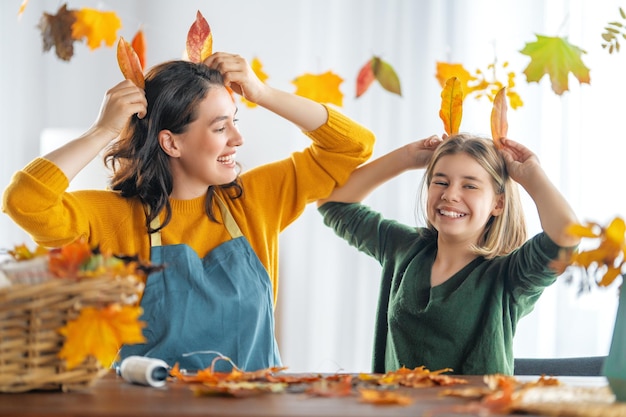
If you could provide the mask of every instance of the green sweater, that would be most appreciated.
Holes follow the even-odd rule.
[[[392,371],[404,366],[411,369],[420,366],[433,370],[452,368],[454,374],[478,375],[499,373],[513,374],[513,340],[518,321],[530,312],[545,288],[556,280],[556,276],[549,267],[549,262],[557,257],[560,248],[543,233],[538,234],[511,254],[490,260],[480,257],[471,262],[444,283],[434,287],[430,287],[430,273],[437,251],[437,233],[425,228],[410,227],[392,220],[384,219],[382,215],[361,204],[331,203],[319,207],[326,224],[351,245],[378,260],[383,268],[374,338],[373,371],[379,373]]]

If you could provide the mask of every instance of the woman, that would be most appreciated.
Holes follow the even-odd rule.
[[[3,209],[42,246],[57,247],[83,237],[93,246],[115,254],[136,255],[165,266],[164,271],[149,276],[141,303],[147,343],[122,347],[121,358],[136,354],[159,358],[189,370],[208,368],[216,354],[195,353],[213,351],[229,357],[238,367],[249,371],[281,365],[274,335],[273,309],[278,287],[278,235],[301,214],[308,203],[328,196],[334,187],[343,183],[354,169],[370,157],[374,141],[372,133],[336,111],[308,99],[274,89],[259,80],[243,57],[221,52],[211,55],[202,65],[176,60],[155,66],[146,75],[145,91],[125,80],[107,91],[99,117],[85,134],[41,158],[37,158],[16,174],[4,194]],[[229,89],[297,125],[313,142],[309,147],[283,160],[261,166],[240,175],[235,155],[244,140],[237,126],[237,107]],[[100,151],[110,145],[104,158],[112,169],[111,190],[66,191],[69,183]]]

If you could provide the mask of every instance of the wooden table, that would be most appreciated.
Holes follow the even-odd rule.
[[[303,392],[288,392],[258,395],[242,398],[194,395],[190,384],[174,381],[161,388],[154,388],[131,384],[112,373],[98,380],[87,390],[76,392],[39,391],[15,394],[0,394],[0,416],[32,417],[37,416],[80,417],[105,416],[127,417],[156,416],[254,416],[258,417],[291,416],[327,416],[338,417],[361,416],[427,416],[429,412],[437,412],[456,404],[467,404],[468,400],[437,395],[446,387],[418,388],[399,388],[414,397],[414,402],[408,406],[394,405],[376,405],[360,402],[358,396],[340,397],[315,397]],[[456,385],[452,387],[483,386],[482,376],[468,376],[469,385]],[[435,415],[439,417],[469,415],[446,412]],[[589,378],[590,383],[598,385],[598,378]],[[584,384],[586,378],[577,378]]]

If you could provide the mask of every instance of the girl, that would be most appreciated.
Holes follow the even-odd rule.
[[[84,135],[41,158],[37,158],[16,174],[3,195],[3,210],[42,246],[57,247],[83,237],[93,246],[109,253],[135,255],[165,267],[163,271],[149,276],[141,303],[147,343],[122,347],[121,359],[134,354],[159,358],[188,370],[205,369],[216,356],[191,352],[216,351],[230,358],[240,368],[250,371],[281,365],[274,335],[273,309],[278,287],[278,234],[301,214],[308,203],[327,196],[372,154],[374,134],[332,109],[305,98],[271,88],[259,80],[243,57],[222,52],[213,54],[202,64],[174,60],[155,66],[146,74],[145,91],[125,80],[106,92],[99,118]],[[237,104],[226,87],[300,127],[313,142],[309,147],[283,160],[262,166],[240,175],[236,160],[237,150],[245,142],[237,126]],[[110,190],[65,191],[73,177],[109,144],[105,159],[113,170]]]
[[[361,251],[377,259],[382,264],[382,279],[375,335],[373,370],[379,373],[395,370],[403,366],[410,368],[424,366],[430,369],[452,368],[455,374],[513,374],[513,339],[518,321],[531,310],[544,289],[555,281],[556,277],[548,264],[558,256],[560,248],[576,246],[579,240],[565,233],[567,226],[577,221],[571,208],[543,171],[536,156],[523,146],[509,139],[502,139],[503,148],[498,152],[492,140],[463,135],[457,135],[443,140],[435,136],[406,145],[356,170],[344,186],[337,188],[328,199],[317,202],[325,224]],[[427,167],[421,188],[425,201],[426,227],[412,227],[387,219],[359,202],[380,184],[407,170]],[[543,231],[527,241],[520,200],[513,180],[522,185],[536,203]]]

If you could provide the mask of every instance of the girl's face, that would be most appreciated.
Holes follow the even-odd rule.
[[[502,213],[503,196],[496,195],[491,177],[483,167],[473,158],[465,153],[442,156],[434,165],[432,180],[428,187],[427,213],[430,223],[437,229],[440,239],[447,239],[453,242],[465,242],[469,244],[477,244],[490,217]]]
[[[172,134],[175,152],[169,152],[174,180],[174,189],[171,197],[178,198],[192,198],[205,194],[208,186],[226,184],[235,180],[237,175],[236,164],[236,148],[244,143],[236,123],[237,108],[229,92],[224,87],[214,87],[209,90],[206,98],[198,104],[198,116],[196,120],[188,125],[187,130],[181,134]]]

